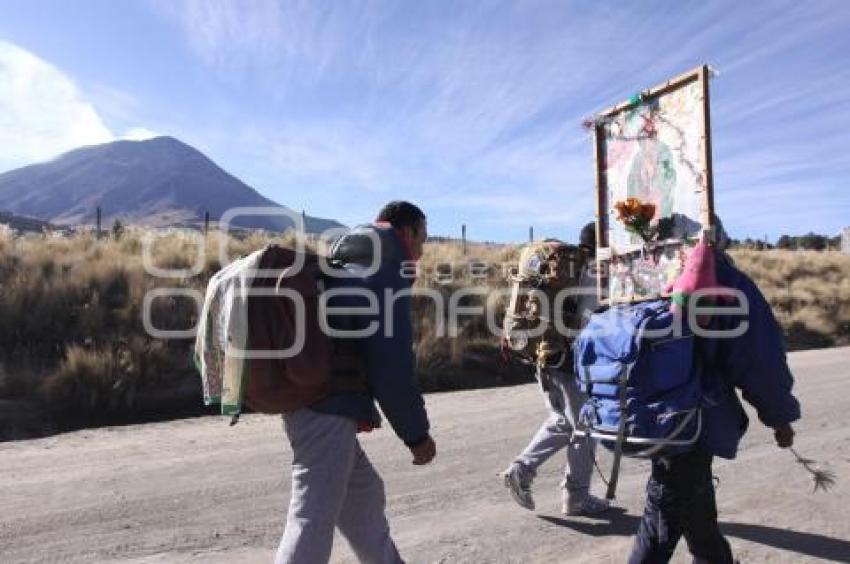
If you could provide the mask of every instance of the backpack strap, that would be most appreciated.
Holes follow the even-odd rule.
[[[625,438],[626,423],[627,417],[625,416],[626,410],[626,395],[628,376],[631,371],[632,364],[622,371],[619,384],[619,394],[620,420],[614,449],[611,475],[606,492],[606,499],[611,500],[615,499],[615,492],[618,481],[619,472]]]
[[[620,375],[619,386],[619,398],[620,418],[613,456],[611,475],[606,492],[606,499],[611,500],[615,499],[615,493],[618,482],[619,473],[625,440],[625,436],[627,419],[626,415],[627,399],[627,386],[630,375],[633,368],[637,362],[640,354],[640,349],[645,329],[652,317],[648,316],[641,320],[635,336],[637,348],[634,361],[625,366]]]

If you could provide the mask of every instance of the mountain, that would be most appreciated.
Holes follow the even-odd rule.
[[[0,225],[5,225],[19,232],[29,232],[42,233],[50,231],[66,231],[67,227],[64,228],[36,218],[15,215],[8,212],[0,211]]]
[[[196,149],[172,137],[157,137],[142,141],[125,140],[75,149],[48,162],[27,166],[0,174],[0,210],[43,219],[59,225],[95,224],[97,206],[102,207],[103,227],[107,229],[116,218],[126,223],[152,226],[197,225],[203,222],[204,212],[209,212],[211,220],[218,220],[227,210],[238,207],[264,207],[283,208],[296,216],[300,214],[272,201],[221,168]],[[233,220],[233,226],[283,231],[295,225],[290,218],[277,216],[243,216]],[[337,221],[306,216],[305,231],[316,233],[341,225]]]

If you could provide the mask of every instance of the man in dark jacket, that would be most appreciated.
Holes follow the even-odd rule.
[[[800,405],[792,393],[793,379],[787,363],[781,331],[766,300],[753,281],[736,268],[724,250],[728,239],[716,219],[718,236],[715,247],[717,281],[721,286],[740,292],[739,299],[746,313],[713,316],[708,329],[727,334],[701,338],[701,357],[704,362],[703,384],[704,388],[703,431],[698,447],[688,453],[654,459],[648,484],[646,505],[629,563],[665,563],[669,561],[680,538],[684,536],[695,562],[724,564],[733,562],[730,546],[719,530],[711,464],[714,456],[732,459],[736,456],[738,444],[748,427],[748,419],[735,390],[740,390],[744,398],[755,408],[762,423],[774,430],[776,443],[781,448],[792,447],[794,434],[791,423],[800,418]],[[738,336],[731,337],[743,322],[747,329]]]
[[[436,455],[436,446],[429,434],[429,424],[423,399],[416,383],[414,368],[410,289],[413,280],[404,276],[405,264],[420,258],[427,233],[425,216],[419,208],[407,202],[392,202],[381,210],[375,224],[356,228],[338,240],[331,251],[331,258],[340,272],[328,281],[328,327],[337,332],[334,338],[353,338],[363,360],[368,384],[366,389],[335,393],[306,408],[284,414],[284,426],[293,451],[291,498],[286,526],[277,554],[277,564],[321,563],[329,560],[335,527],[346,538],[360,561],[379,564],[403,562],[391,537],[385,513],[385,486],[355,437],[358,432],[372,430],[380,425],[380,417],[375,405],[376,400],[398,436],[410,450],[416,465],[428,464]]]

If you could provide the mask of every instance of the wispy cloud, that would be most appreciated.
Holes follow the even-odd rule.
[[[446,223],[433,222],[436,229],[448,229],[464,218],[496,225],[535,222],[569,236],[592,214],[594,183],[590,142],[579,126],[582,117],[705,61],[715,64],[723,73],[712,85],[717,202],[731,230],[746,230],[752,214],[734,203],[745,197],[750,202],[781,183],[795,182],[801,191],[820,193],[836,172],[848,170],[842,139],[850,125],[850,77],[845,69],[839,43],[850,17],[842,2],[781,2],[768,5],[723,1],[700,4],[659,2],[617,4],[576,2],[486,3],[426,2],[399,4],[388,2],[281,2],[262,0],[233,3],[192,0],[182,3],[157,3],[158,10],[180,27],[193,51],[223,80],[256,91],[270,120],[251,124],[252,134],[275,173],[275,188],[288,199],[315,200],[324,186],[340,199],[355,193],[361,196],[356,203],[334,204],[331,195],[320,196],[331,212],[351,223],[390,194],[413,197],[442,211]],[[773,233],[784,228],[781,214],[775,214]],[[514,237],[518,232],[507,230],[494,236]]]
[[[114,137],[91,104],[84,100],[74,82],[58,69],[29,52],[13,44],[0,41],[0,170],[49,158],[67,150],[83,145],[106,142]]]
[[[122,139],[128,140],[139,141],[150,139],[159,136],[159,133],[144,127],[133,127],[126,131],[122,137]]]
[[[116,135],[107,125],[100,112],[73,79],[60,69],[30,52],[12,43],[0,41],[0,172],[20,166],[49,159],[76,147],[109,142],[118,138],[140,140],[157,136],[155,132],[143,127],[132,127],[123,134]]]

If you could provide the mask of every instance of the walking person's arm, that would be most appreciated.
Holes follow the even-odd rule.
[[[726,357],[728,364],[727,368],[735,386],[740,389],[745,400],[754,406],[762,423],[774,429],[776,444],[782,448],[792,447],[794,434],[791,424],[800,418],[800,406],[792,391],[794,380],[787,362],[782,332],[772,313],[770,306],[754,282],[741,273],[737,273],[734,286],[746,296],[747,313],[744,317],[732,318],[723,321],[731,328],[744,320],[749,324],[746,332],[739,337],[725,340],[723,346],[728,347]]]
[[[381,287],[377,297],[379,308],[379,330],[365,341],[365,349],[370,388],[382,411],[399,437],[411,451],[414,456],[413,463],[418,465],[430,462],[436,454],[436,446],[429,433],[430,427],[423,398],[416,380],[411,319],[411,300],[409,295],[399,295],[389,303]]]

